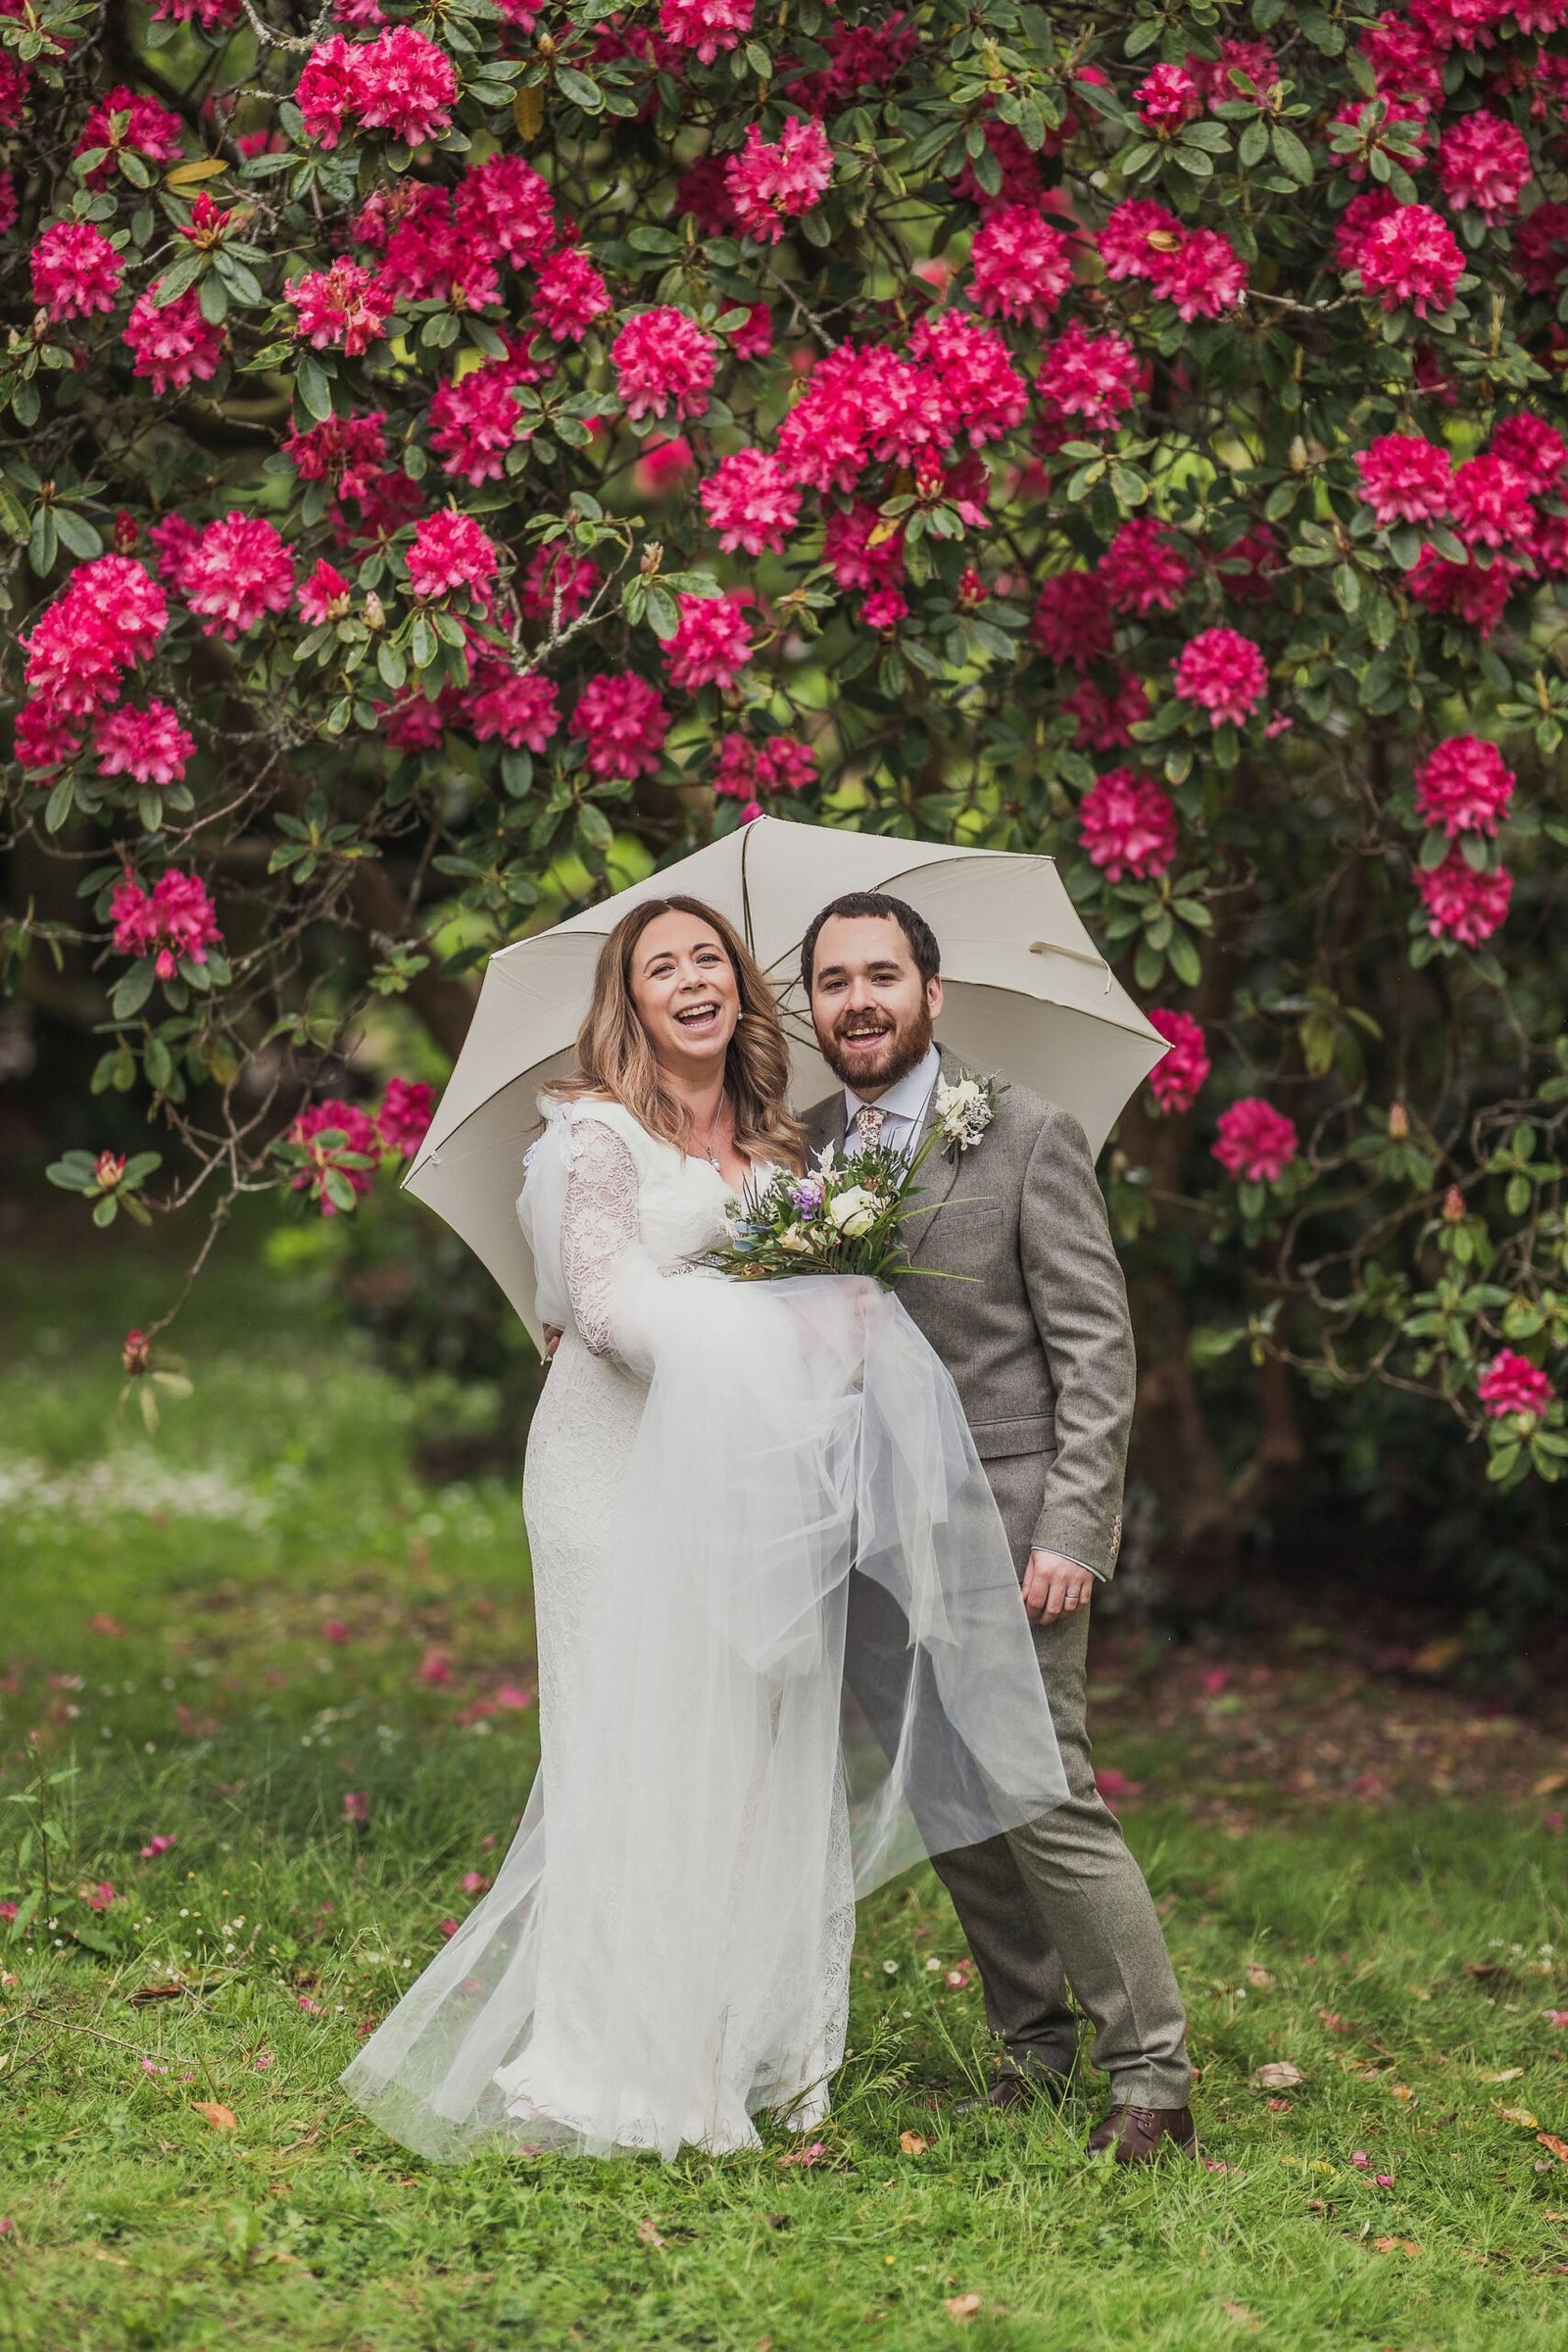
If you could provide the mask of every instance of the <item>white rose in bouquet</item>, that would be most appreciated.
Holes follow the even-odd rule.
[[[875,1222],[880,1205],[875,1196],[861,1186],[852,1186],[829,1201],[829,1213],[835,1226],[846,1238],[855,1239],[867,1233]]]

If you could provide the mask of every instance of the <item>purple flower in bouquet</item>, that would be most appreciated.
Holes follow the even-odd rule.
[[[807,1222],[818,1213],[822,1205],[825,1190],[820,1179],[813,1176],[806,1176],[789,1188],[789,1198],[792,1208],[797,1218]]]

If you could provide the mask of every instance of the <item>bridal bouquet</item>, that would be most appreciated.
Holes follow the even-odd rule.
[[[764,1279],[824,1273],[867,1276],[887,1287],[909,1270],[902,1225],[924,1205],[911,1197],[924,1161],[937,1148],[953,1158],[976,1146],[994,1117],[1003,1088],[996,1081],[975,1079],[964,1073],[956,1083],[938,1082],[929,1131],[912,1155],[890,1144],[868,1144],[851,1160],[841,1160],[831,1145],[824,1149],[802,1175],[786,1171],[749,1187],[728,1214],[729,1245],[708,1253],[704,1261],[738,1279]]]
[[[739,1279],[770,1279],[817,1273],[868,1276],[886,1286],[907,1269],[901,1226],[916,1205],[908,1198],[934,1136],[912,1157],[888,1145],[867,1145],[853,1161],[840,1160],[831,1144],[818,1153],[802,1175],[783,1170],[765,1181],[750,1183],[741,1199],[729,1205],[729,1246],[709,1252],[705,1261]]]

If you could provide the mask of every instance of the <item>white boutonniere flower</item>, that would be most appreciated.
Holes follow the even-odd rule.
[[[1005,1087],[994,1078],[980,1078],[964,1070],[953,1084],[939,1078],[933,1098],[933,1120],[947,1157],[952,1160],[977,1147],[994,1119]]]

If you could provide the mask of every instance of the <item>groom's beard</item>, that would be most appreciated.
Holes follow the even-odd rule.
[[[881,1054],[858,1056],[852,1063],[843,1053],[838,1040],[843,1033],[856,1034],[858,1025],[853,1017],[845,1017],[828,1034],[817,1028],[817,1043],[828,1066],[843,1083],[858,1091],[867,1086],[884,1091],[897,1084],[924,1059],[934,1040],[932,1016],[923,1003],[910,1021],[887,1030]]]

